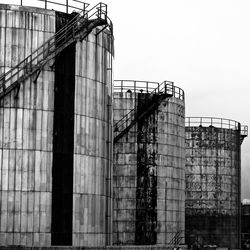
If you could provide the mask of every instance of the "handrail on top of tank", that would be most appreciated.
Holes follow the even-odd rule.
[[[131,80],[114,80],[114,92],[130,92],[130,91],[135,93],[138,92],[143,92],[150,93],[156,88],[160,85],[158,82],[145,81]]]
[[[74,11],[83,11],[87,9],[87,8],[90,4],[84,2],[79,0],[72,0],[73,2],[77,2],[83,4],[83,8],[81,8],[77,6],[71,5],[69,4],[69,0],[65,0],[65,4],[49,0],[33,0],[33,2],[44,2],[44,8],[47,9],[51,9],[53,8],[48,8],[48,4],[59,5],[57,6],[62,6],[66,7],[66,13],[69,13],[69,8],[70,8]],[[25,0],[20,0],[20,5],[23,6],[27,6],[29,5],[24,5]],[[62,11],[61,9],[60,11]]]
[[[174,83],[169,81],[165,81],[160,84],[152,91],[149,93],[151,97],[152,96],[155,94],[166,94],[173,95],[174,91]],[[131,110],[118,121],[114,124],[115,132],[121,132],[120,129],[123,125],[127,123],[127,121],[135,119],[137,115],[136,112],[136,108],[135,108]],[[146,82],[140,81],[141,82],[145,83]],[[137,82],[139,82],[138,80]]]
[[[184,100],[184,91],[180,88],[176,86],[174,86],[174,82],[170,81],[163,81],[161,84],[157,82],[144,81],[132,80],[114,80],[114,92],[127,92],[140,93],[160,94],[163,92],[173,94],[174,97],[179,99]],[[168,88],[165,91],[164,88]]]
[[[186,117],[185,120],[185,126],[190,127],[200,127],[198,126],[205,127],[212,127],[229,129],[236,130],[241,130],[241,124],[238,122],[234,120],[222,118],[210,117]]]
[[[247,137],[248,135],[248,126],[246,125],[241,125],[241,136],[243,137]]]
[[[87,11],[83,10],[75,15],[71,20],[54,35],[45,42],[28,56],[21,61],[16,66],[0,76],[0,87],[2,87],[4,92],[6,88],[5,83],[9,80],[15,76],[20,77],[19,73],[23,73],[27,66],[32,66],[32,62],[38,61],[39,57],[44,56],[45,51],[53,50],[56,43],[59,43],[65,39],[65,35],[70,31],[74,32],[75,25],[78,24],[80,25],[80,21],[85,18],[88,19],[92,18],[93,16],[97,16],[98,19],[102,19],[107,21],[107,26],[112,25],[111,20],[107,16],[107,5],[100,2]],[[111,23],[110,25],[109,20]]]

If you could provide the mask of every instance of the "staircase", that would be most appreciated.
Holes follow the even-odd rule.
[[[99,26],[104,26],[99,33],[108,26],[112,33],[112,23],[107,16],[107,5],[103,3],[99,3],[92,8],[83,10],[75,15],[70,21],[53,36],[23,60],[14,67],[4,74],[0,76],[0,100],[13,90],[16,89],[15,97],[17,97],[20,88],[20,84],[32,75],[36,73],[34,83],[35,83],[44,65],[54,58],[67,47],[71,44],[79,40],[81,41],[87,37],[93,29]]]
[[[172,97],[174,94],[174,87],[173,82],[165,81],[162,83],[150,93],[149,94],[148,99],[149,101],[145,104],[144,108],[140,110],[139,112],[137,108],[133,109],[114,125],[114,143],[115,143],[126,134],[127,134],[132,127],[139,121],[143,119],[151,113],[157,109],[157,108],[164,99]]]
[[[179,245],[180,245],[182,240],[184,237],[183,235],[182,237],[182,233],[184,233],[184,230],[179,230],[181,231],[177,231],[174,236],[170,241],[168,244],[171,245],[176,245],[174,246]]]
[[[244,140],[248,135],[248,126],[246,125],[241,125],[240,130],[240,146],[242,144]]]

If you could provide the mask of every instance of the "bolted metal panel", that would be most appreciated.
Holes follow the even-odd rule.
[[[54,73],[47,65],[41,72],[35,85],[32,77],[22,84],[16,99],[15,90],[1,100],[0,111],[0,184],[0,198],[1,202],[0,211],[0,245],[10,245],[43,246],[50,245],[51,218],[52,148],[53,114],[54,91],[53,93],[54,79]],[[55,33],[55,17],[54,12],[41,10],[37,8],[33,8],[5,5],[0,5],[0,75],[16,65],[22,59],[33,51],[51,36]]]
[[[240,244],[240,151],[241,135],[240,124],[234,121],[216,118],[191,118],[186,118],[186,239],[188,244],[195,244],[204,245],[213,244],[221,247],[238,248]]]
[[[184,243],[184,224],[185,214],[184,210],[185,186],[184,176],[185,156],[184,92],[181,90],[182,95],[179,95],[180,88],[175,87],[174,97],[169,98],[165,98],[160,104],[155,111],[151,112],[144,120],[139,121],[120,139],[114,145],[114,166],[113,181],[114,197],[113,244],[127,244],[131,245],[136,244],[144,245],[149,244],[169,244],[178,233],[179,243]],[[155,98],[156,101],[159,95],[148,95],[155,83],[131,81],[132,86],[128,89],[124,87],[124,83],[128,85],[128,81],[120,81],[119,92],[114,92],[114,124],[118,121],[125,115],[133,109],[137,108],[137,113],[144,109],[146,103],[150,101],[149,98]]]
[[[112,53],[113,39],[107,30],[98,34],[99,29],[96,29],[89,35],[87,39],[76,43],[76,66],[75,89],[75,101],[74,122],[75,126],[74,133],[74,165],[73,198],[73,245],[78,246],[102,246],[111,244],[111,184],[112,170],[111,166],[112,160],[112,61],[113,57]]]

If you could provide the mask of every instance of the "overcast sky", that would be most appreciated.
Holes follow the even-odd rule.
[[[175,85],[184,89],[186,97],[186,116],[209,116],[232,119],[250,126],[250,116],[249,112],[250,104],[250,0],[156,0],[152,1],[144,0],[103,0],[108,4],[110,16],[114,24],[115,46],[114,79],[121,79],[160,81],[167,80],[174,81]],[[250,139],[246,138],[242,146],[242,198],[250,198]],[[20,0],[0,0],[0,2],[20,3]],[[34,5],[35,0],[23,0],[24,4],[30,2]],[[88,0],[91,5],[99,2]]]
[[[174,81],[176,85],[184,89],[186,97],[186,116],[209,116],[232,119],[250,125],[250,0],[156,0],[152,1],[126,0],[111,0],[107,2],[114,25],[115,45],[115,79],[132,79],[158,81],[168,80]],[[250,198],[250,139],[246,138],[242,145],[242,198]]]

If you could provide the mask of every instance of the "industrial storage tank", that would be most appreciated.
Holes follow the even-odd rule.
[[[245,136],[247,136],[247,127],[242,125],[238,122],[228,119],[205,117],[186,117],[186,202],[185,206],[186,220],[186,240],[187,244],[195,246],[216,245],[219,247],[240,248],[240,192],[241,184],[240,180],[241,176],[241,144]]]
[[[72,14],[46,9],[23,6],[0,4],[0,13],[0,135],[0,246],[14,245],[37,246],[66,245],[85,246],[111,244],[111,191],[112,132],[112,69],[113,47],[112,24],[107,15],[107,6],[100,3],[92,8],[85,4],[83,9],[76,8]],[[64,6],[68,10],[70,6]]]
[[[183,90],[166,81],[161,84],[155,82],[118,80],[114,82],[114,157],[113,180],[114,199],[113,232],[113,243],[126,245],[155,245],[180,244],[184,243],[184,225],[185,213],[184,209],[185,183],[184,177],[185,157],[185,113],[184,94]]]

